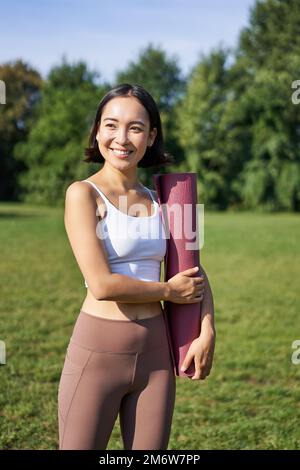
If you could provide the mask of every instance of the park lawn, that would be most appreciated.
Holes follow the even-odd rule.
[[[209,277],[214,296],[217,336],[214,366],[209,377],[204,382],[177,378],[177,394],[169,449],[300,449],[300,366],[291,362],[293,340],[300,339],[300,297],[299,290],[300,268],[299,257],[300,215],[290,214],[230,213],[205,213],[205,233],[204,246],[201,251],[201,262]],[[0,339],[6,343],[6,364],[0,367],[0,449],[58,449],[57,414],[57,389],[66,349],[73,327],[85,294],[84,281],[71,251],[63,225],[63,209],[8,203],[0,203],[1,283]],[[117,421],[107,449],[122,449],[119,421]]]

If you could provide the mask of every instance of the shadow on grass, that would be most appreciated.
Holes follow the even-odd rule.
[[[11,219],[16,218],[21,219],[35,217],[44,217],[44,215],[43,213],[25,212],[27,213],[11,212],[0,212],[0,219]]]

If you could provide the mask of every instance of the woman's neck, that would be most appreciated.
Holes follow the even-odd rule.
[[[106,168],[104,164],[104,166],[98,173],[99,177],[107,182],[109,182],[109,186],[120,192],[126,192],[132,189],[137,189],[142,186],[137,177],[137,172],[136,168],[132,168],[126,172],[123,172],[116,169]]]

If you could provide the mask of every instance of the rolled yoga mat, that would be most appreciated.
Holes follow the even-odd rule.
[[[154,185],[158,195],[159,209],[163,219],[166,233],[166,254],[164,259],[165,263],[164,280],[168,280],[179,272],[200,265],[200,253],[198,240],[199,232],[197,213],[197,184],[196,173],[171,173],[167,174],[153,174]],[[201,303],[187,304],[181,304],[165,301],[163,311],[173,363],[174,373],[178,376],[191,378],[195,374],[194,360],[185,372],[180,371],[181,366],[192,341],[199,336],[201,326]],[[199,276],[199,270],[194,276]]]

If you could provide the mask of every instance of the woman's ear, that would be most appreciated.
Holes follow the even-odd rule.
[[[98,123],[98,126],[95,138],[97,141],[99,145],[99,137],[100,123]]]

